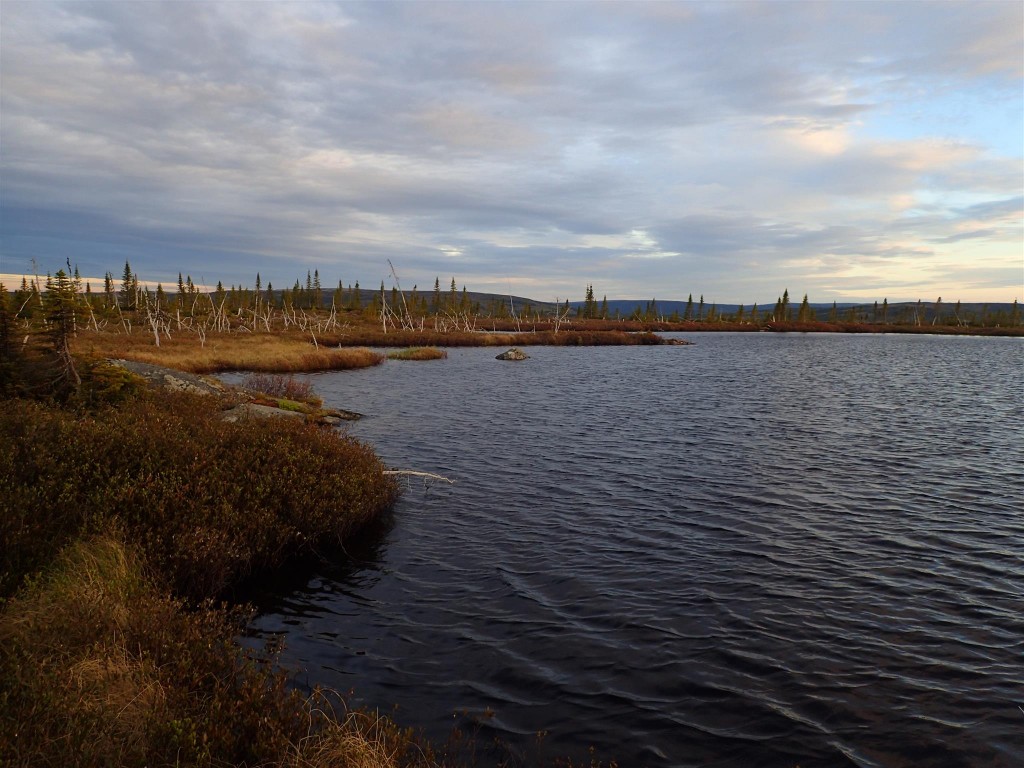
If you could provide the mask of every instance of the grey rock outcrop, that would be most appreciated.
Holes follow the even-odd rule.
[[[501,360],[511,360],[515,361],[528,359],[529,356],[518,349],[513,347],[507,351],[496,356],[496,359]]]

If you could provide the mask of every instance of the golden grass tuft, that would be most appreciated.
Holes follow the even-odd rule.
[[[14,714],[28,709],[34,715],[20,724],[21,735],[15,744],[4,745],[0,736],[0,752],[15,756],[25,765],[53,757],[53,740],[60,740],[67,751],[87,763],[93,760],[131,761],[140,758],[147,749],[147,722],[165,703],[165,691],[154,664],[129,648],[133,608],[148,593],[139,560],[113,538],[101,537],[76,542],[64,551],[44,577],[8,604],[0,622],[0,643],[6,651],[0,669]]]
[[[447,351],[434,347],[413,347],[404,349],[391,351],[387,355],[388,360],[401,360],[420,361],[444,359],[447,358]]]
[[[132,360],[199,374],[238,370],[246,370],[270,373],[287,373],[304,371],[357,369],[378,365],[384,361],[384,355],[365,348],[340,348],[313,344],[310,336],[283,332],[269,334],[251,333],[208,333],[204,344],[196,334],[177,334],[168,339],[162,337],[159,348],[155,345],[153,336],[136,331],[131,334],[104,332],[82,332],[74,342],[74,352],[95,357]]]

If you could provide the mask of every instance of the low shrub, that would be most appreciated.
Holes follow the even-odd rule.
[[[11,594],[25,576],[46,564],[59,548],[78,535],[104,529],[110,521],[117,520],[180,594],[199,599],[219,594],[252,574],[278,566],[294,555],[331,546],[389,506],[397,493],[396,485],[370,448],[349,437],[296,420],[223,422],[215,399],[182,393],[158,393],[88,413],[77,413],[27,401],[10,401],[0,416],[0,443],[11,447],[0,455],[0,596]]]
[[[243,380],[241,384],[242,388],[279,398],[303,402],[318,406],[323,402],[314,392],[312,384],[308,379],[297,379],[292,375],[257,373],[250,373]]]

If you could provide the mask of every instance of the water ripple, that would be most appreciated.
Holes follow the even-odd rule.
[[[526,754],[537,731],[548,730],[546,752],[588,759],[587,746],[628,766],[1018,766],[1024,764],[1024,460],[1018,427],[1024,418],[1024,345],[1013,339],[708,334],[690,348],[535,349],[526,364],[498,364],[489,350],[452,350],[448,361],[310,376],[328,403],[370,414],[350,430],[373,443],[390,464],[455,476],[455,487],[409,487],[392,521],[354,565],[343,563],[268,593],[257,630],[286,636],[286,661],[304,668],[305,681],[355,689],[368,704],[400,704],[399,719],[443,739],[455,712],[493,710],[480,731]]]

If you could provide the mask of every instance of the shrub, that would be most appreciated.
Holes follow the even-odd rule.
[[[322,401],[313,391],[312,383],[308,380],[302,379],[297,379],[292,375],[257,373],[251,373],[244,378],[241,386],[245,389],[269,395],[274,397],[320,405]]]
[[[349,437],[295,420],[267,422],[255,419],[229,424],[219,418],[219,403],[212,398],[180,393],[158,393],[90,413],[75,413],[27,401],[9,402],[0,416],[0,443],[11,447],[0,456],[0,595],[11,595],[24,576],[40,568],[64,545],[79,534],[102,530],[115,519],[142,548],[178,593],[197,599],[219,594],[251,575],[278,566],[294,555],[331,546],[387,508],[396,496],[396,486],[370,448]]]

